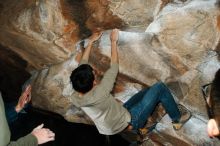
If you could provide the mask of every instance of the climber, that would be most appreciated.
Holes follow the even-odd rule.
[[[89,43],[85,49],[78,67],[72,71],[70,78],[73,87],[76,92],[73,93],[70,98],[75,105],[80,108],[91,118],[98,129],[99,133],[107,135],[111,135],[119,133],[123,131],[132,131],[139,132],[144,126],[148,118],[155,108],[158,103],[162,101],[162,103],[173,122],[173,126],[175,130],[179,130],[183,125],[191,117],[191,113],[182,106],[181,110],[179,110],[177,105],[174,100],[168,88],[161,82],[156,83],[151,87],[143,90],[139,92],[132,97],[123,105],[114,99],[111,93],[112,89],[114,85],[119,69],[117,47],[117,43],[119,35],[118,29],[113,29],[110,36],[111,44],[111,65],[104,75],[100,83],[97,84],[95,71],[93,69],[88,63],[89,56],[92,46],[93,42],[97,41],[101,37],[101,33],[94,33],[89,39]]]
[[[216,72],[215,77],[212,83],[204,85],[202,88],[203,94],[207,102],[208,114],[210,119],[209,120],[207,126],[208,135],[211,137],[218,136],[220,134],[219,130],[220,130],[220,95],[220,69]],[[208,89],[212,88],[211,89],[211,90]],[[210,93],[207,92],[210,91]]]

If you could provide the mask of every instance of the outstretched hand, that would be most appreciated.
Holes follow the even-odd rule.
[[[101,31],[97,32],[96,32],[92,34],[93,35],[89,37],[90,42],[93,43],[95,41],[96,41],[101,37],[102,33]]]
[[[113,29],[110,36],[111,41],[117,42],[119,37],[119,30],[117,29]]]
[[[26,104],[30,102],[31,98],[31,85],[28,85],[25,90],[19,98],[18,102],[15,108],[15,109],[17,113],[21,111],[25,106]]]
[[[44,124],[42,124],[40,125],[34,129],[32,129],[34,130],[30,133],[36,137],[39,145],[47,142],[55,140],[55,133],[51,131],[51,130],[47,128],[43,128]]]

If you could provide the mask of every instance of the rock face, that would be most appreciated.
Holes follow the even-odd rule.
[[[2,7],[1,12],[1,34],[0,36],[1,40],[1,44],[10,48],[18,54],[24,58],[34,67],[39,69],[64,60],[69,57],[71,53],[71,49],[67,47],[65,48],[58,45],[59,40],[63,40],[61,36],[65,37],[65,34],[63,32],[64,26],[68,24],[67,21],[63,17],[59,10],[60,6],[60,1],[48,1],[44,3],[40,1],[24,1],[20,2],[8,1],[6,2],[2,1],[1,4]],[[69,38],[70,45],[72,41]]]
[[[74,0],[65,0],[29,1],[15,2],[10,0],[6,1],[0,0],[0,43],[18,54],[29,63],[28,70],[32,73],[33,97],[32,103],[36,107],[55,112],[64,116],[68,121],[81,123],[92,124],[92,121],[78,108],[71,103],[69,97],[73,92],[70,82],[69,77],[73,69],[77,67],[78,63],[78,53],[75,49],[79,40],[87,38],[93,32],[99,30],[104,30],[101,39],[93,46],[93,50],[90,58],[91,65],[99,71],[100,76],[106,71],[109,66],[110,58],[110,50],[109,29],[116,27],[121,28],[118,45],[119,49],[120,72],[113,93],[116,98],[123,99],[134,94],[144,86],[149,86],[158,81],[164,81],[174,93],[176,101],[184,105],[192,112],[193,116],[181,131],[175,132],[172,128],[169,117],[164,115],[163,110],[156,111],[160,116],[152,119],[160,121],[155,130],[149,136],[150,140],[142,145],[155,145],[159,144],[166,145],[220,145],[216,139],[209,139],[206,133],[206,123],[208,118],[206,112],[205,103],[200,89],[201,85],[211,82],[215,73],[220,67],[219,59],[218,55],[219,51],[220,23],[220,13],[217,2],[213,0],[206,1],[202,0],[142,0],[132,1],[114,0],[110,1],[104,0]]]
[[[135,2],[131,0],[126,1],[116,0],[112,0],[110,4],[110,9],[112,10],[113,14],[117,15],[120,18],[128,25],[130,29],[133,29],[137,31],[142,31],[153,21],[154,17],[159,10],[161,5],[162,1],[158,0],[136,0]]]
[[[10,0],[6,2],[2,0],[0,2],[1,9],[0,20],[1,18],[0,27],[1,32],[0,36],[1,44],[7,47],[11,48],[18,54],[27,60],[34,68],[39,69],[46,68],[51,65],[56,64],[63,61],[68,59],[71,55],[74,50],[74,45],[80,38],[84,38],[89,36],[96,29],[105,29],[117,27],[121,27],[123,25],[120,19],[110,14],[105,5],[105,3],[101,3],[97,0],[89,1],[75,1],[71,0],[67,1],[62,0],[34,1],[19,1],[15,2]],[[103,26],[99,24],[103,22]],[[102,19],[104,18],[110,18],[108,19]]]

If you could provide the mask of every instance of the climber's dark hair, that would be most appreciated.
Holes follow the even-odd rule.
[[[83,64],[81,65],[74,70],[72,72],[70,78],[73,87],[77,92],[86,93],[92,89],[94,80],[95,78],[93,73],[93,69],[90,65],[86,64]]]

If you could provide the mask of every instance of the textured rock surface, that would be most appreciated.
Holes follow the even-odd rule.
[[[62,16],[60,8],[60,2],[56,0],[56,1],[20,1],[12,1],[1,1],[2,8],[0,18],[1,19],[0,26],[1,33],[0,36],[1,44],[10,48],[18,54],[27,60],[30,64],[36,68],[41,68],[64,60],[70,56],[71,52],[71,48],[65,47],[61,47],[57,42],[65,36],[64,31],[63,33],[64,26],[68,24],[66,20]],[[66,38],[66,43],[72,43],[71,39]],[[62,45],[66,45],[63,42]]]
[[[90,58],[91,65],[99,71],[100,77],[109,66],[110,47],[109,32],[107,29],[117,27],[121,28],[119,40],[118,44],[119,48],[120,72],[114,92],[115,97],[122,99],[135,93],[144,86],[149,86],[156,82],[161,80],[167,83],[176,96],[176,101],[185,105],[192,112],[193,117],[184,127],[181,131],[177,132],[173,131],[170,121],[167,115],[163,117],[147,141],[143,145],[213,145],[219,145],[219,142],[214,139],[209,139],[206,133],[206,128],[207,116],[204,101],[200,90],[200,86],[212,81],[215,73],[220,67],[219,59],[218,55],[219,51],[220,23],[220,12],[215,0],[142,0],[133,1],[115,0],[109,1],[105,0],[71,1],[64,0],[30,1],[26,0],[21,2],[10,0],[6,1],[0,0],[0,44],[9,48],[20,56],[29,63],[28,70],[32,73],[33,97],[33,106],[58,113],[64,116],[68,121],[73,122],[92,124],[91,120],[79,109],[70,102],[69,97],[73,92],[69,79],[71,72],[78,64],[78,53],[75,48],[76,42],[81,39],[86,38],[94,31],[101,29],[105,30],[101,38],[93,47],[93,51]],[[157,117],[152,120],[159,120],[164,115],[163,111],[159,108]]]
[[[132,28],[140,31],[140,27],[141,28],[145,29],[153,20],[156,13],[156,11],[159,4],[160,6],[160,0],[138,0],[134,2],[135,1],[130,0],[126,1],[121,0],[112,0],[110,6],[111,9],[113,13],[114,14],[120,17],[128,26]]]
[[[44,1],[27,1],[29,0],[21,1],[5,1],[1,0],[0,3],[1,8],[0,15],[0,28],[1,32],[0,37],[0,41],[2,45],[10,48],[30,63],[34,68],[39,69],[45,68],[68,59],[74,50],[74,44],[81,38],[88,37],[91,33],[97,29],[106,29],[123,26],[121,20],[109,12],[105,3],[101,3],[99,0],[81,1],[50,0]],[[109,19],[102,19],[107,18]]]

